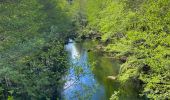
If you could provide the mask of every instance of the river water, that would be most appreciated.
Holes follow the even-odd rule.
[[[82,43],[76,43],[72,40],[70,40],[68,44],[65,47],[69,55],[70,67],[68,74],[65,78],[66,82],[63,89],[63,99],[66,100],[108,100],[113,93],[117,90],[120,90],[120,83],[119,83],[115,80],[108,79],[107,76],[117,76],[120,68],[120,62],[113,59],[105,56],[100,52],[92,51],[88,52],[88,49],[93,48],[93,46],[97,43],[93,41],[86,41]],[[126,94],[121,94],[122,98],[126,98],[123,100],[139,100],[137,99],[136,98],[136,92],[131,89],[131,86],[129,86],[128,91],[124,89],[125,93]]]

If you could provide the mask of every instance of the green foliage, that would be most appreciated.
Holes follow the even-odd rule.
[[[170,82],[170,40],[170,22],[170,1],[168,0],[105,0],[107,1],[101,0],[87,0],[86,3],[87,10],[86,11],[87,20],[88,24],[82,32],[88,34],[97,32],[101,36],[103,41],[107,41],[107,45],[104,49],[108,52],[114,53],[116,58],[126,57],[126,63],[122,64],[120,74],[118,78],[122,83],[126,83],[126,81],[133,79],[137,79],[143,82],[141,92],[144,95],[151,99],[169,99],[170,95],[170,90],[169,86]]]
[[[1,0],[0,3],[0,64],[0,98],[5,100],[8,99],[10,100],[15,99],[20,100],[49,99],[53,99],[60,98],[60,90],[63,84],[62,77],[67,70],[68,65],[67,64],[67,58],[66,53],[64,50],[64,44],[66,37],[70,34],[68,34],[72,27],[71,25],[72,21],[68,18],[72,15],[69,14],[68,6],[69,6],[67,2],[62,0]]]
[[[118,94],[119,96],[119,91],[115,91],[113,95],[111,96],[110,100],[119,100]]]

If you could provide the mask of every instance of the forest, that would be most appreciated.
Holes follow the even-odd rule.
[[[0,100],[169,100],[170,98],[170,0],[0,0]],[[66,78],[70,77],[69,73],[74,74],[75,78],[73,84],[69,83],[72,82]],[[111,68],[117,65],[116,70],[112,71]],[[71,43],[71,49],[65,50]],[[95,83],[91,82],[89,86],[89,80],[95,80]],[[72,89],[77,89],[76,93],[71,92]],[[105,91],[102,95],[96,91]],[[73,65],[76,61],[80,65]],[[67,83],[72,84],[66,88]],[[88,40],[88,45],[84,42]],[[118,64],[113,63],[113,61],[118,62]],[[99,90],[93,90],[93,88],[98,89],[99,86]],[[89,73],[85,73],[87,69]],[[96,82],[100,85],[95,85]],[[109,60],[104,58],[111,58]],[[118,74],[113,75],[114,72]],[[77,58],[74,58],[75,54]],[[90,76],[86,75],[90,73]],[[107,95],[105,99],[104,95]]]

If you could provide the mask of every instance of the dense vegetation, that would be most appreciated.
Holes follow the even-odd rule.
[[[149,99],[162,100],[170,99],[170,0],[0,0],[0,99],[5,100],[7,99],[12,100],[14,99],[19,100],[44,100],[48,99],[55,100],[60,97],[62,87],[64,82],[62,78],[67,71],[68,67],[67,54],[64,49],[64,43],[67,41],[68,37],[73,37],[77,36],[78,40],[80,36],[83,39],[88,37],[92,39],[97,38],[101,43],[103,51],[106,52],[115,58],[123,61],[118,78],[122,85],[126,85],[129,81],[136,84],[136,87],[139,91],[139,96],[144,97]],[[117,90],[110,99],[119,100],[122,90]]]
[[[118,77],[119,81],[124,85],[126,85],[126,82],[129,81],[136,82],[136,84],[139,84],[140,96],[144,96],[151,99],[160,100],[170,99],[170,1],[168,0],[75,0],[75,5],[80,4],[78,11],[82,13],[77,13],[78,18],[77,22],[81,25],[78,32],[80,37],[84,37],[84,35],[89,36],[101,36],[101,40],[104,47],[104,51],[109,53],[116,58],[125,60],[121,67],[120,75]],[[119,99],[119,95],[121,91],[117,91],[111,99]]]
[[[9,99],[24,100],[50,99],[55,100],[60,97],[60,91],[62,88],[63,81],[61,79],[66,71],[68,66],[67,61],[67,55],[64,50],[64,43],[69,31],[72,31],[71,22],[69,16],[71,16],[68,10],[68,2],[61,0],[0,0],[0,99],[3,100]]]

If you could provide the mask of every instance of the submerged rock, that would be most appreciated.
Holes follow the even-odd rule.
[[[116,76],[107,76],[107,79],[116,80]]]

